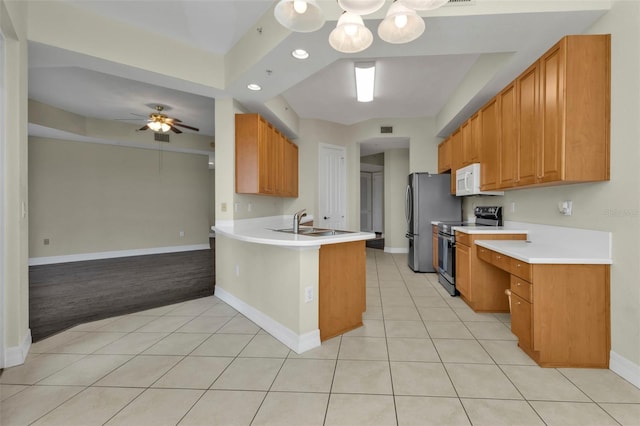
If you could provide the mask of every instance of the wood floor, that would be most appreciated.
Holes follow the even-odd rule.
[[[30,266],[29,291],[29,319],[33,342],[79,324],[206,296],[213,294],[215,284],[214,261],[214,243],[211,249],[185,252],[140,256],[36,266]]]

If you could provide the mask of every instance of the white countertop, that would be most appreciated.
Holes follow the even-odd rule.
[[[522,240],[476,240],[475,244],[486,248],[531,264],[611,264],[612,260],[606,254],[587,245],[569,245],[553,244],[542,242],[529,242]]]
[[[223,221],[217,221],[214,230],[218,234],[242,241],[260,244],[289,247],[318,247],[322,245],[366,240],[375,238],[375,234],[366,232],[355,232],[344,234],[325,236],[308,236],[300,234],[292,234],[274,231],[274,229],[284,229],[292,227],[292,215],[285,215],[260,218]],[[304,221],[313,220],[308,215]],[[301,225],[302,229],[306,227]]]
[[[525,229],[515,229],[510,227],[500,226],[493,226],[471,225],[466,225],[464,226],[453,226],[452,228],[453,230],[468,234],[526,234],[529,232]]]

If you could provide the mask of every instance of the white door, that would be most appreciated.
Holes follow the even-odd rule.
[[[360,183],[360,230],[366,232],[372,232],[372,174],[368,172],[361,172]]]
[[[377,172],[372,174],[372,232],[384,233],[384,176],[382,172]]]
[[[325,144],[320,144],[319,151],[319,203],[318,208],[319,216],[317,222],[314,219],[314,223],[321,227],[333,229],[346,229],[346,150],[344,147]]]

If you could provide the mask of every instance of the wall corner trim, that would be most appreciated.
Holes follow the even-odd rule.
[[[27,356],[31,346],[32,342],[31,330],[27,328],[27,331],[23,339],[21,344],[18,346],[10,347],[5,349],[4,359],[5,361],[5,365],[0,367],[5,368],[11,367],[23,364]]]
[[[299,335],[267,315],[251,306],[218,286],[216,286],[214,295],[234,308],[298,354],[320,346],[320,334],[319,329]]]

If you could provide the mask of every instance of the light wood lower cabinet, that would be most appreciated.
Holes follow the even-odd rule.
[[[610,347],[610,266],[595,264],[530,264],[483,248],[485,252],[482,257],[488,265],[510,280],[511,298],[511,330],[518,338],[518,345],[533,359],[540,365],[546,367],[573,367],[608,368]],[[506,258],[509,262],[495,262],[498,255]]]
[[[320,339],[323,341],[363,325],[362,320],[362,315],[366,308],[366,256],[365,241],[321,245],[319,259],[319,319]]]
[[[509,312],[508,299],[504,291],[510,287],[509,277],[480,259],[489,252],[485,249],[477,246],[473,241],[478,240],[522,240],[526,238],[526,234],[469,234],[457,231],[456,236],[456,287],[464,301],[476,312]]]

